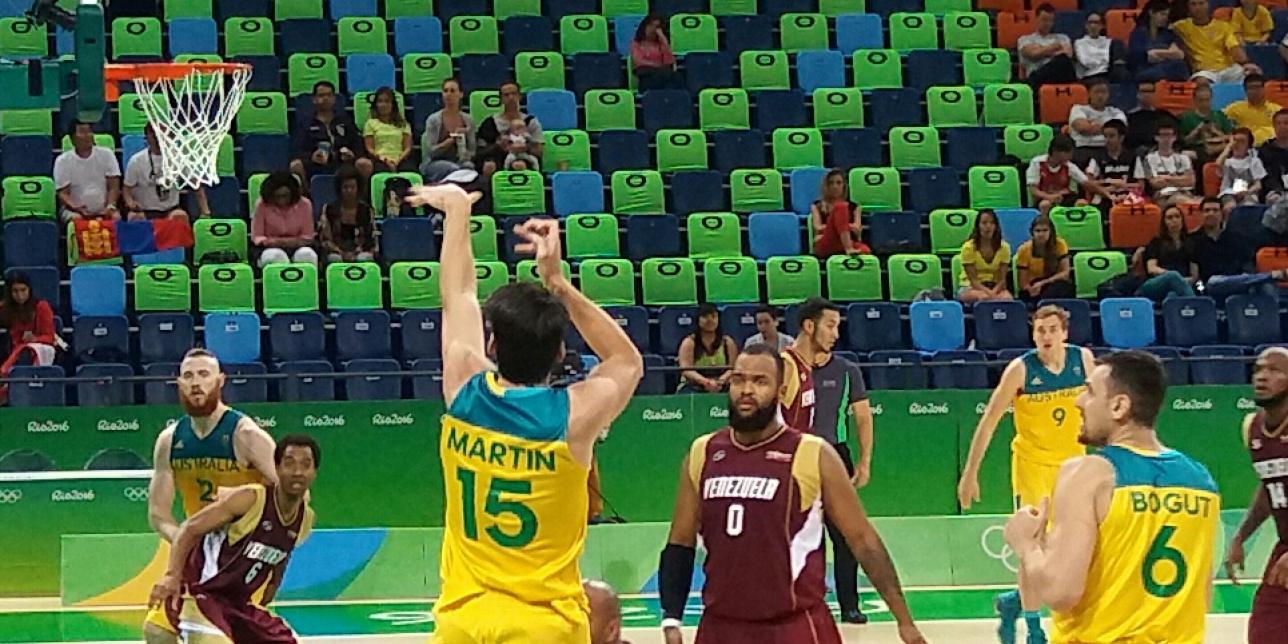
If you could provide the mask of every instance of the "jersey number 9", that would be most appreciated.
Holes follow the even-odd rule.
[[[527,545],[534,539],[538,525],[536,513],[522,501],[501,499],[501,494],[531,495],[531,482],[494,477],[487,492],[484,513],[492,518],[510,514],[519,520],[519,529],[513,534],[507,533],[495,524],[486,528],[485,532],[496,545],[507,548],[521,548]],[[463,529],[466,537],[475,541],[479,539],[475,500],[477,473],[466,468],[457,468],[457,478],[461,485],[463,517]]]
[[[1062,427],[1064,421],[1065,421],[1067,413],[1064,408],[1056,407],[1052,412],[1052,419],[1057,427]]]

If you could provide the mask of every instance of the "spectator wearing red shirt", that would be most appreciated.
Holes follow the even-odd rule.
[[[14,366],[23,365],[42,366],[52,364],[55,352],[56,335],[51,307],[47,302],[35,297],[28,277],[20,272],[9,273],[0,302],[0,325],[7,329],[11,347],[8,357],[0,366],[0,377],[7,377]],[[0,403],[7,399],[7,385],[0,385]]]
[[[638,80],[637,86],[640,93],[652,89],[681,89],[685,86],[683,79],[676,69],[676,59],[664,30],[663,22],[660,16],[650,15],[639,24],[630,49],[633,70]]]
[[[861,206],[849,200],[848,188],[845,173],[837,168],[828,172],[824,178],[821,193],[823,198],[811,205],[810,215],[814,233],[813,238],[814,254],[821,259],[840,254],[870,254],[870,248],[862,240]]]
[[[279,171],[268,176],[261,185],[260,198],[255,207],[251,225],[251,242],[261,251],[259,265],[289,262],[318,264],[318,255],[312,247],[316,237],[316,230],[311,200],[303,196],[300,184],[296,176],[289,172]]]

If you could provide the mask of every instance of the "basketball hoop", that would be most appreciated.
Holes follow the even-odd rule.
[[[174,189],[190,188],[218,184],[217,159],[222,139],[227,134],[243,100],[251,74],[251,66],[244,64],[214,63],[142,63],[138,64],[110,64],[103,66],[107,101],[117,101],[120,95],[118,83],[132,81],[140,105],[158,140],[163,161],[158,182],[162,187]]]

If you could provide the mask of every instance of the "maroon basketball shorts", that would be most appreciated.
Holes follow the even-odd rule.
[[[1282,644],[1288,637],[1288,588],[1267,585],[1264,581],[1255,594],[1248,623],[1248,644]],[[1267,574],[1274,564],[1288,549],[1288,545],[1281,543],[1275,547],[1267,565]]]
[[[819,604],[813,608],[799,612],[777,621],[744,621],[727,619],[704,613],[699,624],[696,644],[738,644],[754,642],[758,644],[844,644],[827,604]]]
[[[185,600],[181,615],[180,626],[183,633],[189,636],[189,642],[220,642],[222,637],[236,644],[248,643],[263,644],[298,644],[295,635],[283,620],[261,607],[248,603],[232,603],[207,594],[198,594]]]

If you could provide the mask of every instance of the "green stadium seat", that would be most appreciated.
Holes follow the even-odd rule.
[[[992,27],[988,14],[981,12],[974,12],[969,10],[969,0],[966,0],[966,8],[962,11],[955,11],[944,16],[943,21],[944,49],[959,51],[991,47],[993,43],[992,36]],[[937,0],[941,2],[960,2],[960,0]]]
[[[236,115],[236,130],[238,134],[288,134],[288,112],[286,96],[279,92],[248,92]]]
[[[588,259],[580,263],[578,274],[581,292],[587,297],[601,306],[632,306],[637,304],[633,267],[629,259]]]
[[[155,264],[135,267],[134,272],[134,303],[133,310],[140,312],[186,312],[191,310],[191,291],[190,287],[191,271],[186,264]]]
[[[330,311],[347,310],[372,310],[384,308],[381,271],[379,264],[372,262],[338,262],[329,264],[326,269],[326,290],[327,306]]]
[[[248,56],[275,56],[274,31],[272,21],[265,17],[231,17],[224,21],[223,37],[224,55],[229,58]]]
[[[968,171],[968,188],[970,196],[970,206],[975,209],[990,208],[1000,209],[1021,207],[1021,183],[1018,171],[1014,166],[975,166]]]
[[[1112,251],[1085,251],[1074,254],[1073,261],[1074,276],[1077,298],[1093,298],[1098,296],[1098,288],[1101,284],[1127,272],[1128,268],[1126,256],[1120,252]]]
[[[198,289],[199,310],[204,313],[215,312],[255,311],[255,297],[254,272],[248,263],[202,265],[199,270]]]
[[[884,211],[902,211],[902,192],[899,171],[891,167],[871,167],[867,168],[854,168],[850,170],[848,180],[852,199],[861,204],[867,212]]]
[[[599,89],[587,91],[584,97],[585,123],[587,131],[592,132],[621,129],[628,130],[637,129],[634,95],[630,90]]]
[[[907,51],[921,49],[940,49],[938,27],[934,14],[897,12],[890,15],[888,23],[890,48],[900,51]]]
[[[537,271],[538,266],[536,260],[532,259],[525,259],[519,261],[516,266],[514,277],[516,282],[526,282],[539,283],[542,281]],[[566,261],[561,260],[561,271],[566,279],[571,282],[572,277],[571,270],[571,265]]]
[[[826,270],[827,297],[835,302],[869,301],[883,299],[882,272],[879,259],[873,255],[835,255],[827,259]]]
[[[502,107],[499,91],[495,90],[476,90],[470,92],[469,96],[470,114],[474,118],[476,123],[480,123],[488,117],[500,112]]]
[[[705,131],[744,129],[750,129],[750,108],[747,92],[739,88],[708,88],[699,92],[699,119],[701,127]]]
[[[818,259],[811,256],[798,256],[794,257],[770,257],[765,264],[767,300],[770,305],[783,306],[801,302],[811,297],[821,296],[821,277]]]
[[[932,211],[929,215],[929,222],[931,246],[933,252],[941,254],[952,254],[959,253],[962,246],[972,233],[977,211],[969,209],[940,209]]]
[[[495,261],[499,259],[498,248],[497,227],[495,218],[488,216],[471,216],[470,221],[470,230],[472,251],[476,261]]]
[[[984,91],[984,125],[989,126],[1022,125],[1034,124],[1033,94],[1030,86],[1022,84],[1001,84],[999,85],[986,85]]]
[[[502,21],[509,17],[518,16],[541,16],[541,0],[493,0],[493,14],[498,21]]]
[[[621,170],[613,173],[611,179],[612,207],[615,214],[635,215],[658,214],[665,214],[664,185],[661,173],[654,170]]]
[[[824,167],[824,147],[822,133],[816,128],[777,128],[773,134],[773,150],[775,167],[780,170],[788,170],[805,167]]]
[[[143,105],[144,98],[140,95],[131,93],[122,93],[118,101],[118,131],[122,134],[142,134],[148,121]],[[156,96],[161,101],[164,106],[164,97]]]
[[[713,15],[699,14],[676,14],[671,17],[669,25],[670,42],[675,55],[681,55],[694,52],[714,52],[719,50],[718,27],[716,19]]]
[[[680,306],[697,304],[697,293],[696,272],[693,260],[688,258],[648,258],[642,262],[640,271],[643,297],[642,303],[647,306]]]
[[[375,92],[358,92],[353,95],[352,100],[354,123],[359,130],[364,127],[365,123],[369,116],[374,98]],[[394,91],[396,107],[405,117],[407,113],[406,102],[402,93]]]
[[[865,0],[818,0],[818,8],[819,12],[831,18],[846,14],[861,13],[867,13],[866,3]]]
[[[384,0],[384,17],[388,20],[393,20],[400,17],[434,17],[434,0]]]
[[[486,301],[487,297],[497,290],[510,282],[509,266],[505,263],[498,261],[475,261],[478,298],[481,303]]]
[[[404,93],[409,94],[441,92],[442,82],[453,76],[452,60],[447,54],[439,53],[409,53],[402,57],[402,89]]]
[[[384,19],[376,17],[346,17],[340,19],[337,25],[338,48],[336,53],[340,56],[347,56],[352,54],[371,53],[383,54],[388,53],[387,32],[387,26]]]
[[[753,258],[732,256],[714,256],[706,259],[703,263],[705,301],[719,304],[738,303],[757,303],[762,300],[759,281],[757,263]]]
[[[863,96],[861,90],[856,88],[833,89],[828,87],[814,90],[813,99],[814,126],[820,130],[827,129],[862,128],[864,124]]]
[[[768,169],[742,169],[733,170],[730,177],[732,209],[736,212],[754,212],[781,211],[784,207],[782,175],[779,171]]]
[[[514,61],[516,80],[525,92],[544,89],[556,89],[561,90],[565,88],[565,69],[563,55],[556,52],[520,52],[515,57]]]
[[[395,177],[405,179],[413,185],[421,185],[423,180],[419,172],[411,172],[389,173],[378,172],[372,175],[369,182],[370,202],[376,217],[382,219],[385,215],[385,186],[387,181]]]
[[[153,17],[117,17],[112,20],[111,28],[112,36],[112,49],[111,56],[114,61],[125,57],[163,58],[162,36],[163,32],[160,20]]]
[[[307,263],[274,263],[262,267],[262,290],[263,312],[268,315],[280,313],[319,311],[319,283],[317,266]]]
[[[1106,249],[1101,211],[1095,206],[1084,206],[1080,207],[1053,207],[1048,214],[1057,233],[1067,244],[1070,251],[1099,250]]]
[[[236,176],[233,139],[232,135],[225,134],[221,140],[220,146],[216,158],[216,168],[218,176],[223,177],[232,176]]]
[[[940,86],[928,88],[926,95],[929,124],[936,127],[971,127],[979,124],[979,115],[975,92],[969,87]]]
[[[339,80],[339,64],[337,59],[333,54],[313,53],[297,53],[291,55],[288,60],[288,86],[290,95],[295,96],[312,93],[314,85],[319,81],[329,81],[337,88],[341,87]]]
[[[935,127],[893,127],[889,134],[891,164],[896,168],[942,167],[939,133]]]
[[[213,0],[164,0],[163,5],[164,17],[167,22],[178,18],[210,18],[213,14]]]
[[[853,86],[859,89],[903,88],[902,62],[898,52],[892,49],[872,49],[870,50],[856,50],[852,56],[853,66]]]
[[[938,256],[931,254],[896,254],[887,259],[887,272],[890,300],[898,302],[911,302],[918,293],[926,289],[943,287],[942,267]]]
[[[545,183],[542,173],[530,171],[498,171],[492,176],[493,204],[493,213],[500,215],[517,215],[540,214],[546,212],[545,197]]]
[[[274,0],[274,19],[278,22],[291,19],[324,19],[322,0]]]
[[[973,8],[970,0],[925,0],[924,6],[924,10],[929,13],[939,16],[947,16],[954,13],[965,12],[971,12]]]
[[[555,132],[547,132],[545,136],[545,143],[542,154],[542,167],[547,173],[563,169],[576,171],[592,169],[590,136],[587,132],[580,130],[566,130]],[[561,167],[561,163],[567,163],[566,167]]]
[[[2,203],[3,219],[30,217],[52,218],[57,215],[56,196],[56,187],[52,178],[32,176],[11,176],[2,179],[3,195]]]
[[[37,135],[52,136],[53,130],[52,121],[53,111],[34,109],[32,110],[8,110],[0,111],[0,135]]]
[[[758,15],[757,0],[710,0],[710,13],[717,16],[750,15]]]
[[[782,49],[790,53],[796,53],[809,50],[829,50],[829,27],[827,17],[821,14],[805,13],[785,13],[780,18],[781,45]]]
[[[441,295],[439,287],[439,262],[423,261],[425,262],[396,262],[389,269],[390,303],[392,309],[434,309],[441,308]]]
[[[256,203],[260,197],[260,190],[263,182],[267,177],[268,173],[257,173],[252,175],[248,178],[246,186],[247,196],[247,213],[254,213]]]
[[[580,53],[605,53],[609,51],[609,36],[608,21],[604,16],[596,15],[567,15],[560,20],[560,50],[565,55],[572,55]]]
[[[32,58],[42,58],[48,56],[48,34],[47,29],[43,24],[37,25],[22,17],[0,18],[0,56],[17,59]]]
[[[992,84],[1011,84],[1013,66],[1011,57],[1008,51],[1004,49],[984,48],[966,50],[962,53],[964,81],[967,85],[975,87],[982,87]]]
[[[216,251],[232,251],[240,261],[248,261],[248,236],[247,221],[240,219],[224,219],[202,218],[193,222],[194,244],[193,257],[196,264],[200,265],[203,257],[208,253]]]
[[[1015,156],[1026,163],[1036,156],[1047,154],[1050,142],[1054,135],[1052,128],[1045,124],[1034,124],[1032,125],[1007,125],[1004,130],[1004,149],[1006,154]]]
[[[732,213],[707,213],[691,213],[687,219],[688,256],[695,258],[725,258],[742,256],[742,240],[739,217]]]
[[[566,219],[565,230],[567,245],[567,256],[574,259],[591,258],[621,258],[619,228],[617,219],[614,215],[601,213],[592,214],[573,214]]]
[[[449,33],[451,53],[453,57],[471,54],[494,54],[499,53],[499,45],[498,24],[496,18],[489,16],[455,16],[449,22]]]
[[[700,130],[674,130],[664,129],[657,132],[655,137],[658,170],[665,173],[689,170],[705,170],[709,168],[709,162],[706,133]]]
[[[649,0],[602,0],[601,13],[608,18],[614,18],[620,16],[644,16],[650,14],[649,5]]]
[[[785,90],[791,88],[790,67],[787,53],[783,51],[761,51],[749,50],[741,53],[739,59],[741,86],[747,91],[768,90]]]

